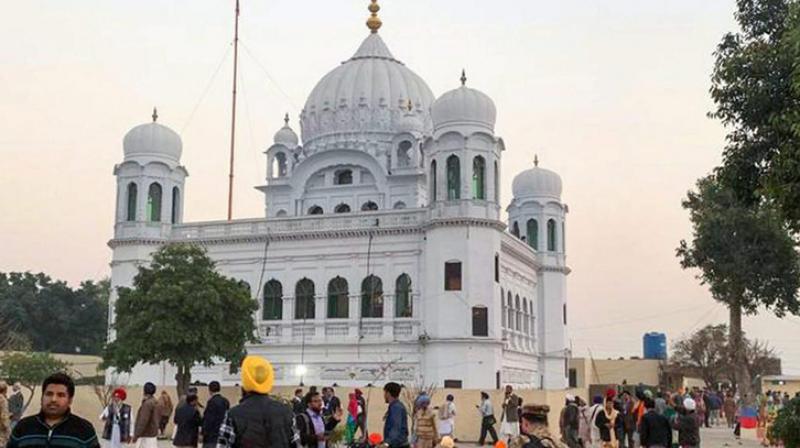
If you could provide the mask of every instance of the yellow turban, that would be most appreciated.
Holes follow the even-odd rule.
[[[252,392],[260,394],[266,394],[270,392],[273,386],[274,380],[274,371],[272,365],[264,358],[257,356],[246,356],[241,366],[242,384],[242,388],[247,392]]]

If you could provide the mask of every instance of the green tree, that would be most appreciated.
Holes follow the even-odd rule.
[[[748,205],[757,205],[764,201],[775,204],[795,232],[800,231],[800,65],[796,64],[800,57],[800,4],[795,0],[738,0],[737,20],[740,27],[738,32],[726,34],[717,48],[711,93],[717,109],[710,115],[721,120],[729,129],[720,176],[740,201]]]
[[[27,409],[34,395],[36,388],[40,386],[44,379],[53,373],[60,372],[69,372],[70,365],[63,361],[57,359],[46,353],[36,352],[15,352],[8,353],[0,357],[0,374],[10,382],[19,382],[21,385],[29,390],[30,394],[23,407],[23,412]]]
[[[188,244],[166,245],[153,254],[151,265],[140,267],[133,281],[133,288],[119,288],[113,329],[116,333],[115,339],[107,345],[104,357],[105,365],[129,372],[138,363],[154,363],[168,361],[179,369],[176,377],[179,392],[184,394],[191,380],[190,369],[196,364],[213,365],[215,360],[224,359],[237,367],[245,352],[245,343],[256,342],[255,333],[254,314],[258,308],[257,302],[251,298],[248,284],[222,275],[215,270],[215,264],[201,247]]]
[[[698,277],[703,284],[707,284],[714,299],[723,303],[729,308],[730,342],[731,361],[735,369],[735,382],[745,392],[749,390],[751,381],[747,367],[741,315],[756,313],[761,305],[780,317],[788,313],[798,314],[800,310],[797,293],[800,282],[800,259],[795,248],[795,242],[790,235],[781,216],[766,205],[742,204],[732,190],[723,186],[715,175],[698,180],[697,191],[690,192],[683,205],[689,212],[694,234],[690,242],[682,241],[676,252],[684,269],[695,268],[700,270]]]
[[[771,434],[768,434],[778,440],[782,441],[785,448],[800,448],[800,398],[794,398],[779,411],[774,423],[770,429]]]

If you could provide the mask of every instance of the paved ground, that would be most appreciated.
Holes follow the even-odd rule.
[[[755,434],[752,432],[745,431],[744,437],[738,442],[733,435],[732,430],[720,427],[707,429],[703,428],[701,431],[702,448],[722,448],[726,447],[737,448],[757,448],[761,446],[755,439]],[[159,440],[159,448],[173,448],[170,440]],[[478,445],[470,443],[459,443],[458,447],[472,447]],[[103,440],[101,445],[105,448],[109,445]]]

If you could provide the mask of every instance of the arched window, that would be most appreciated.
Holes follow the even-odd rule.
[[[520,235],[520,231],[518,222],[515,221],[513,224],[512,229],[512,235],[519,237]]]
[[[562,245],[562,252],[566,252],[566,239],[565,226],[565,222],[562,221],[562,241],[561,239]]]
[[[308,211],[308,214],[311,215],[321,215],[323,214],[323,210],[322,207],[315,205],[311,207],[310,207]]]
[[[334,210],[335,213],[347,213],[351,211],[349,204],[342,203],[338,205],[337,205]]]
[[[495,200],[499,205],[500,201],[500,180],[499,169],[497,161],[494,161],[494,196]]]
[[[431,163],[431,167],[430,182],[431,184],[430,189],[430,193],[431,191],[429,202],[432,203],[437,200],[437,163],[435,159]]]
[[[160,184],[153,182],[155,183],[150,184],[148,192],[147,211],[147,215],[148,221],[155,222],[161,222],[162,188]]]
[[[528,306],[528,302],[526,298],[523,298],[523,321],[524,333],[527,334],[529,333],[529,324],[528,315],[529,311]]]
[[[480,156],[476,156],[473,161],[472,189],[473,195],[473,199],[486,200],[485,183],[485,173],[486,169],[485,164],[485,159]]]
[[[517,331],[522,331],[522,309],[521,305],[520,298],[517,294],[515,297],[515,326]]]
[[[304,278],[297,282],[295,290],[295,319],[315,319],[315,286],[312,280]]]
[[[536,250],[539,250],[538,241],[538,221],[535,219],[528,219],[526,226],[527,240],[529,245]]]
[[[494,259],[494,274],[495,282],[499,284],[500,278],[500,259],[499,254],[495,254]]]
[[[412,317],[412,299],[411,280],[410,276],[406,274],[402,274],[396,279],[395,294],[395,317],[402,318],[408,318]]]
[[[286,210],[280,209],[276,214],[277,217],[286,217],[287,215],[287,214]]]
[[[361,211],[376,211],[378,210],[378,206],[375,202],[371,201],[367,201],[369,202],[365,202],[361,207]]]
[[[347,318],[349,315],[349,296],[348,283],[344,278],[337,276],[328,283],[328,303],[327,318]]]
[[[402,201],[399,201],[394,204],[393,209],[399,210],[400,209],[404,209],[406,208],[406,204]]]
[[[504,328],[508,327],[507,326],[507,318],[506,314],[507,312],[507,308],[505,300],[505,296],[503,288],[501,288],[500,300],[501,304],[502,311],[501,316],[501,326]]]
[[[451,155],[447,160],[447,200],[456,200],[460,199],[460,161],[457,155]]]
[[[508,326],[511,330],[515,329],[514,309],[513,304],[512,293],[509,291],[507,294],[507,312]]]
[[[276,152],[274,159],[274,163],[273,172],[276,177],[282,177],[286,176],[287,172],[287,160],[286,155],[282,152]]]
[[[180,202],[180,191],[177,186],[172,188],[172,198],[171,219],[171,223],[178,223],[179,218]]]
[[[342,169],[344,170],[339,170],[334,173],[334,185],[348,185],[353,183],[353,174],[352,170],[348,169]]]
[[[282,320],[282,308],[283,296],[282,285],[278,280],[272,279],[264,285],[263,320]]]
[[[403,141],[399,143],[397,153],[397,161],[398,167],[407,167],[411,165],[411,149],[413,146],[412,142],[408,141]]]
[[[135,221],[136,219],[138,199],[138,188],[136,184],[132,182],[127,185],[127,212],[126,221]]]
[[[374,275],[370,275],[363,280],[361,289],[362,295],[362,302],[361,306],[362,310],[362,317],[367,318],[383,318],[383,293],[382,282],[380,278]]]
[[[557,251],[556,238],[556,223],[554,219],[549,219],[547,223],[547,251]]]

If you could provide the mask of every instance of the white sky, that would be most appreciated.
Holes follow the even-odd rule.
[[[572,273],[568,279],[571,334],[576,354],[602,357],[640,355],[644,331],[666,331],[670,340],[708,323],[725,322],[727,313],[689,273],[681,270],[673,253],[680,239],[689,237],[690,226],[680,202],[695,180],[719,163],[725,129],[705,115],[713,106],[708,96],[714,49],[724,32],[734,29],[734,0],[571,0],[560,2],[516,0],[499,3],[482,0],[382,0],[383,37],[394,55],[423,77],[437,95],[457,86],[461,68],[466,67],[469,85],[490,94],[498,108],[497,134],[505,138],[503,197],[509,199],[511,180],[539,154],[541,165],[559,172],[564,180],[564,199],[569,205],[567,247]],[[133,126],[148,121],[153,106],[159,106],[160,121],[181,133],[184,143],[183,163],[188,167],[186,221],[224,218],[230,107],[231,53],[223,60],[232,37],[232,0],[28,0],[4,3],[0,17],[0,233],[0,270],[39,270],[72,283],[108,275],[115,186],[112,169],[122,158],[122,136]],[[352,55],[366,34],[367,0],[242,0],[240,68],[241,80],[238,137],[235,217],[262,217],[264,199],[251,187],[264,183],[264,151],[288,110],[294,127],[307,94],[324,74]],[[783,353],[785,373],[800,374],[800,318],[778,319],[767,316],[745,319],[749,335],[768,340]]]

